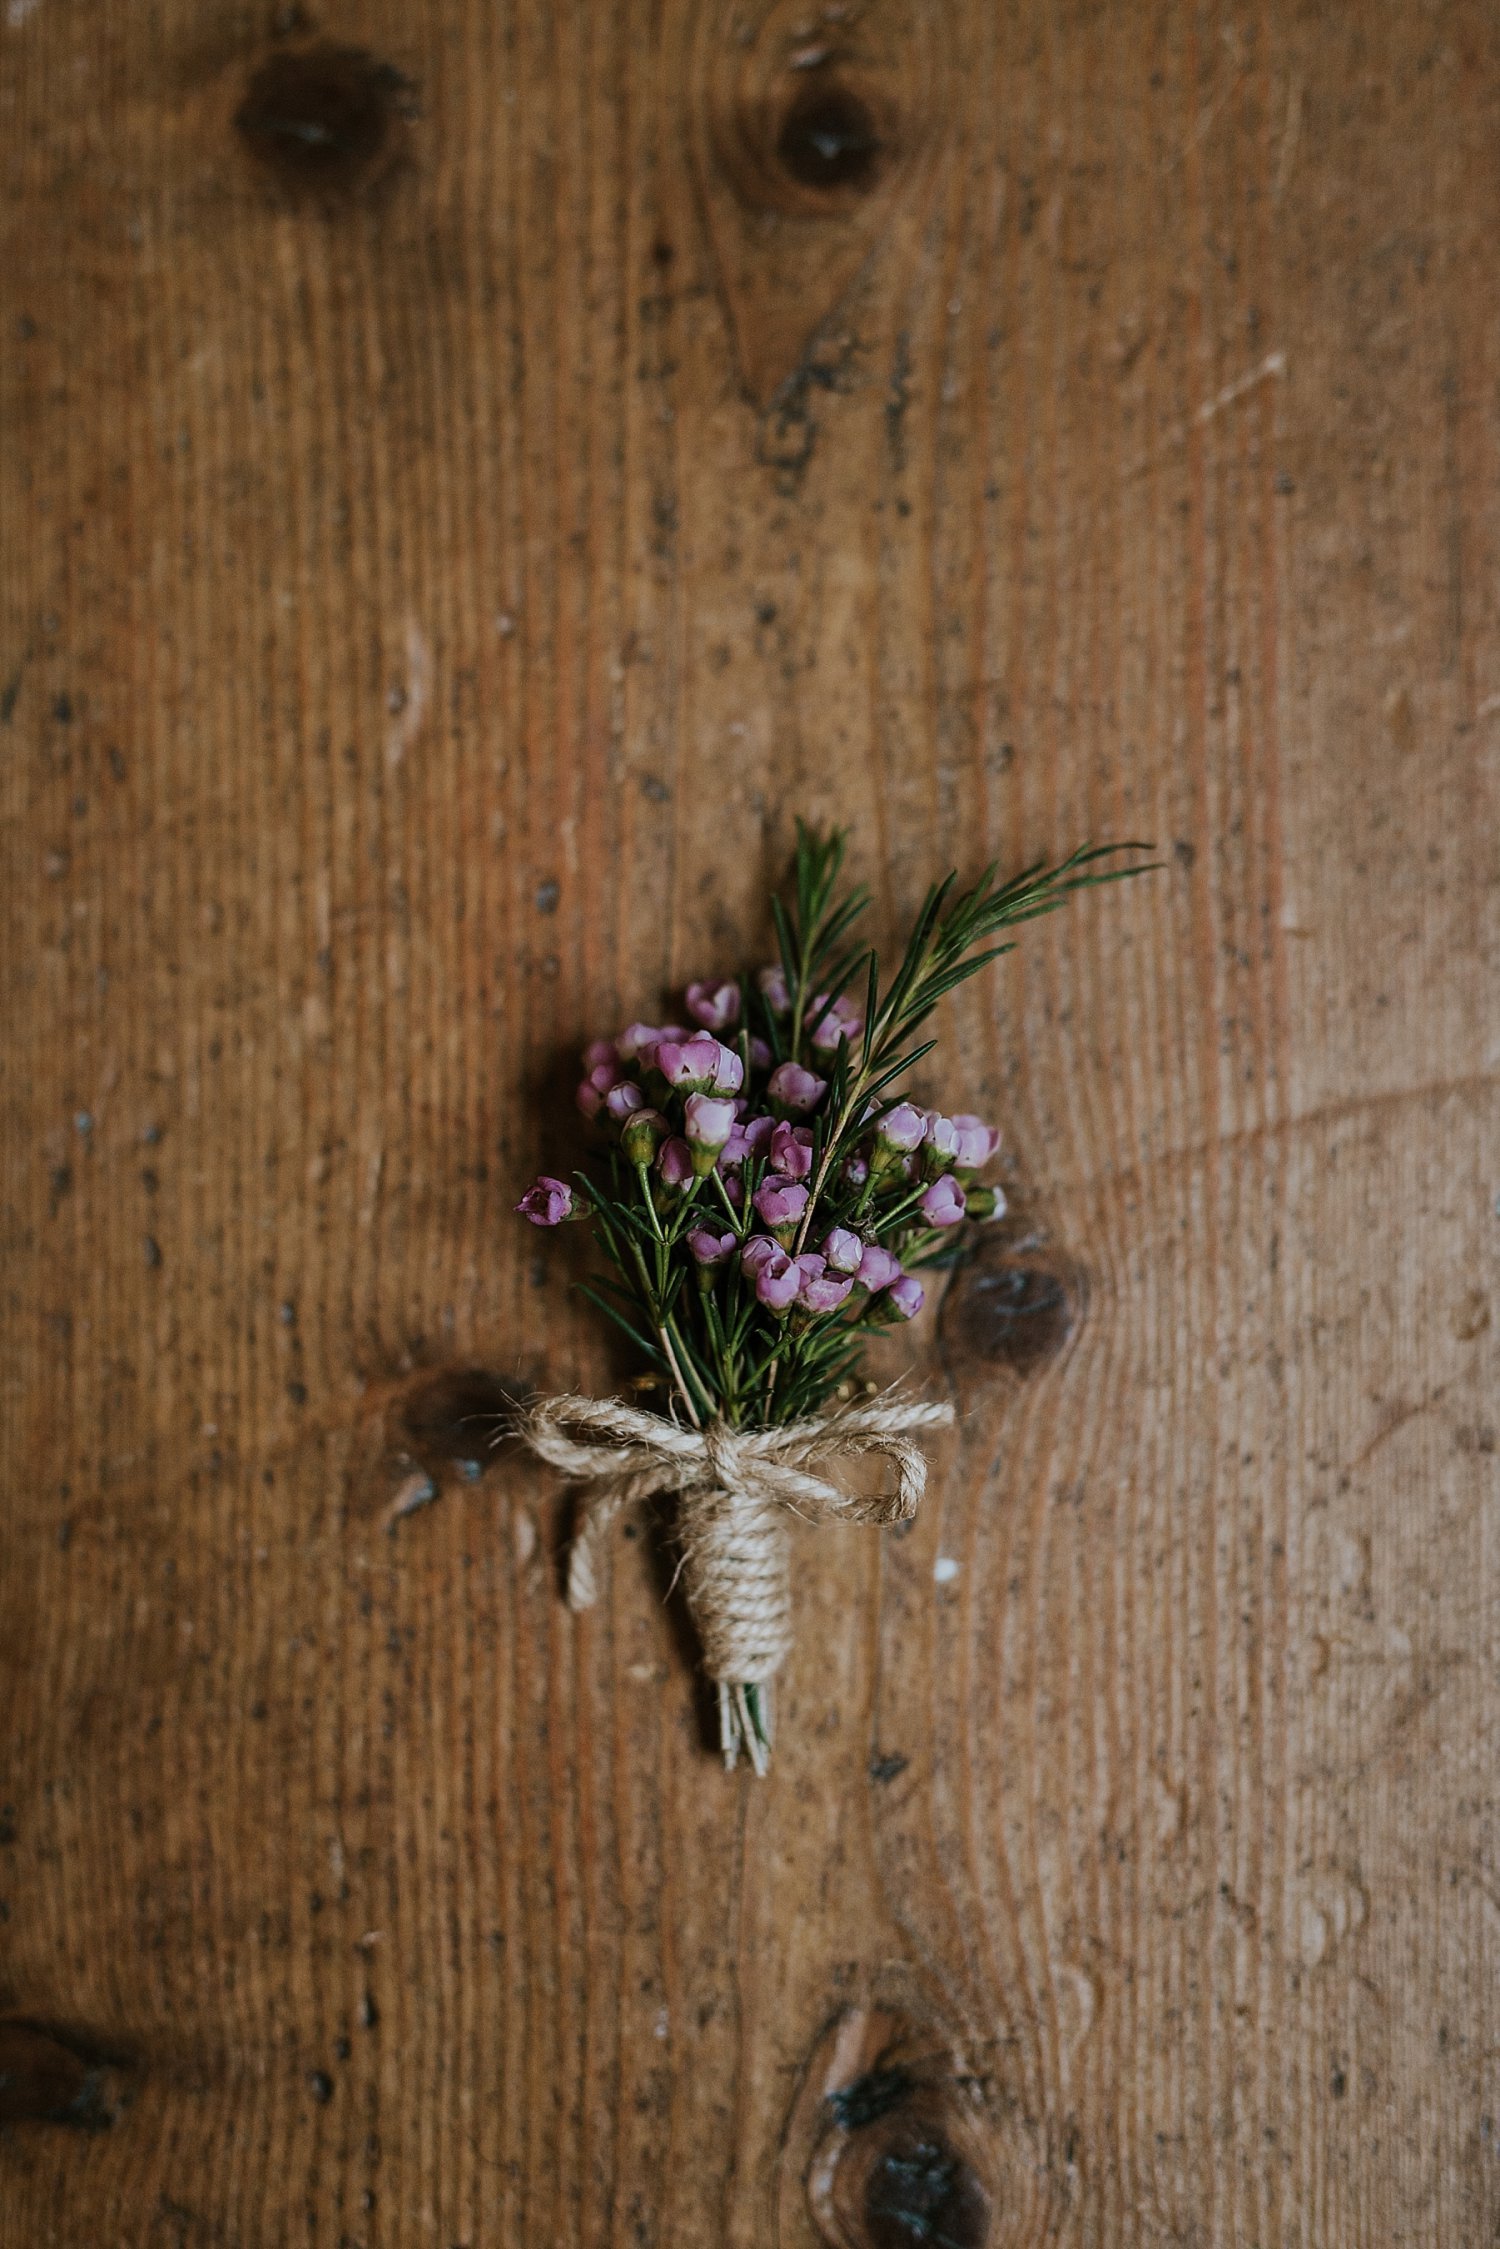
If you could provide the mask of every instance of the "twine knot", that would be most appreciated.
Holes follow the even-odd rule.
[[[889,1399],[847,1406],[825,1416],[765,1427],[736,1428],[718,1419],[699,1429],[614,1401],[562,1394],[536,1403],[521,1421],[519,1435],[543,1460],[586,1486],[569,1559],[566,1598],[575,1611],[595,1604],[599,1539],[619,1509],[656,1493],[676,1493],[688,1601],[703,1645],[706,1670],[722,1689],[763,1684],[778,1670],[792,1642],[786,1517],[879,1525],[912,1518],[925,1488],[926,1462],[913,1433],[952,1424],[952,1405]],[[873,1453],[895,1470],[889,1486],[873,1495],[847,1492],[819,1469]]]

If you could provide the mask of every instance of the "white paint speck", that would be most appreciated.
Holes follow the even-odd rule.
[[[960,1563],[950,1556],[939,1556],[934,1562],[933,1573],[935,1583],[942,1585],[950,1583],[958,1577],[960,1570]]]
[[[401,762],[419,732],[428,708],[431,668],[427,643],[415,618],[409,618],[406,627],[406,680],[388,690],[387,704],[392,720],[387,736],[386,755],[388,769],[394,770]]]

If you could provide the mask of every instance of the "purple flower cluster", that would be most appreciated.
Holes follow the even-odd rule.
[[[640,1206],[663,1245],[681,1244],[701,1293],[714,1293],[727,1275],[773,1319],[901,1320],[921,1311],[925,1290],[908,1266],[929,1260],[964,1218],[999,1215],[1005,1200],[998,1188],[976,1186],[975,1175],[997,1151],[999,1134],[977,1117],[922,1109],[905,1100],[855,1117],[846,1130],[828,1112],[829,1086],[864,1025],[846,1000],[815,993],[804,1008],[800,1038],[792,1037],[793,1004],[783,969],[770,966],[749,984],[703,979],[688,985],[684,1007],[693,1025],[635,1023],[587,1048],[576,1101],[638,1181]],[[572,1189],[543,1176],[515,1207],[534,1224],[551,1227],[576,1214]]]

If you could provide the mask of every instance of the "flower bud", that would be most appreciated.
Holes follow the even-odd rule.
[[[848,1229],[836,1226],[829,1232],[822,1245],[822,1253],[829,1267],[838,1273],[852,1276],[858,1273],[865,1251],[865,1245],[857,1234]]]
[[[569,1184],[547,1175],[540,1175],[534,1184],[513,1208],[536,1226],[552,1227],[570,1217],[573,1212],[573,1193]]]
[[[585,1116],[596,1117],[609,1092],[621,1079],[622,1072],[610,1049],[611,1058],[600,1061],[590,1068],[575,1097],[578,1106]]]
[[[922,1113],[911,1103],[903,1102],[887,1110],[875,1123],[877,1145],[903,1154],[913,1151],[921,1144],[926,1128],[926,1121]]]
[[[670,1129],[665,1118],[654,1109],[644,1108],[633,1112],[624,1125],[621,1144],[626,1160],[636,1167],[649,1166],[654,1159],[658,1146],[668,1136]]]
[[[1008,1206],[1004,1190],[997,1186],[970,1186],[965,1190],[966,1214],[969,1218],[982,1221],[1000,1219],[1005,1213]]]
[[[767,1007],[772,1015],[779,1017],[789,1014],[792,1005],[783,968],[778,964],[760,969],[755,980]]]
[[[954,1121],[934,1109],[924,1113],[924,1130],[923,1151],[925,1162],[932,1172],[943,1172],[956,1159],[960,1136]]]
[[[887,1177],[894,1172],[910,1172],[910,1154],[921,1145],[926,1127],[925,1117],[912,1104],[904,1102],[891,1107],[876,1119],[874,1141],[870,1156],[870,1170],[877,1179]]]
[[[802,1277],[797,1265],[785,1252],[773,1245],[773,1254],[759,1262],[755,1275],[755,1289],[758,1301],[778,1316],[789,1311],[797,1296]]]
[[[784,1255],[775,1241],[769,1235],[754,1235],[745,1243],[741,1253],[741,1268],[747,1277],[754,1278],[766,1262]]]
[[[755,1155],[763,1151],[771,1136],[773,1121],[767,1114],[741,1119],[729,1136],[719,1157],[719,1168],[724,1171],[737,1170]]]
[[[656,1159],[656,1169],[664,1187],[675,1192],[683,1191],[694,1176],[693,1154],[688,1142],[681,1137],[673,1136],[663,1142]]]
[[[771,1135],[769,1163],[772,1170],[785,1177],[796,1180],[807,1180],[812,1167],[813,1135],[810,1129],[795,1127],[786,1121],[776,1122]]]
[[[599,1039],[590,1043],[583,1052],[582,1061],[585,1071],[590,1072],[602,1066],[614,1068],[617,1076],[619,1055],[614,1041],[606,1039]]]
[[[920,1209],[929,1226],[945,1228],[959,1224],[965,1215],[965,1194],[953,1176],[945,1174],[932,1182],[921,1196]]]
[[[751,1067],[757,1070],[769,1070],[772,1058],[770,1048],[766,1041],[758,1036],[752,1035],[748,1042]]]
[[[699,1090],[725,1095],[737,1093],[743,1081],[743,1065],[738,1055],[705,1032],[700,1031],[684,1041],[659,1038],[654,1051],[654,1065],[674,1089],[684,1093]]]
[[[902,1271],[898,1257],[878,1244],[871,1243],[864,1248],[857,1271],[857,1278],[861,1286],[873,1294],[889,1287],[901,1277]]]
[[[826,1090],[828,1082],[795,1063],[789,1061],[780,1065],[771,1075],[766,1092],[773,1106],[789,1114],[805,1114],[815,1108]]]
[[[809,1313],[824,1314],[838,1309],[850,1295],[853,1284],[852,1279],[827,1271],[825,1260],[821,1255],[805,1253],[793,1260],[801,1275],[797,1295],[798,1306]]]
[[[688,1096],[685,1105],[684,1129],[686,1138],[692,1149],[693,1169],[698,1176],[706,1176],[714,1167],[720,1153],[736,1128],[733,1102],[694,1092]]]
[[[699,1268],[706,1272],[720,1265],[731,1255],[737,1244],[737,1237],[731,1230],[720,1234],[704,1228],[696,1228],[689,1231],[686,1237],[688,1248]]]
[[[978,1169],[995,1155],[1000,1145],[1000,1133],[973,1114],[960,1114],[951,1119],[959,1137],[954,1159],[956,1167],[965,1170]]]
[[[737,983],[727,980],[716,984],[706,981],[693,982],[686,988],[686,1009],[696,1022],[712,1032],[717,1033],[735,1024],[739,1018],[741,1007],[741,994]]]
[[[887,1291],[884,1300],[901,1318],[909,1320],[915,1317],[923,1308],[925,1301],[925,1290],[913,1276],[904,1274]]]
[[[639,1086],[631,1081],[623,1081],[611,1087],[604,1100],[604,1107],[610,1119],[616,1124],[623,1125],[631,1115],[645,1108],[645,1095]]]
[[[851,1046],[864,1030],[863,1019],[847,999],[839,997],[823,1015],[826,995],[818,995],[812,1002],[809,1015],[815,1024],[812,1034],[812,1045],[816,1050],[833,1054],[842,1040],[847,1040]]]
[[[641,1022],[634,1022],[625,1029],[614,1043],[619,1057],[626,1062],[649,1064],[656,1042],[665,1034],[660,1028]]]
[[[765,1225],[786,1245],[790,1240],[806,1208],[809,1198],[808,1189],[799,1183],[785,1181],[769,1174],[757,1189],[753,1198],[754,1207]]]

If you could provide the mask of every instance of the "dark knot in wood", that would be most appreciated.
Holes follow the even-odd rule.
[[[411,1453],[435,1479],[452,1467],[466,1480],[476,1480],[494,1460],[497,1441],[516,1414],[519,1396],[499,1376],[481,1367],[439,1369],[416,1380],[404,1399],[401,1416],[402,1430]]]
[[[734,0],[705,0],[694,45],[691,137],[721,294],[728,312],[745,391],[763,412],[789,384],[797,385],[819,338],[836,351],[829,320],[879,250],[899,269],[915,239],[900,207],[948,113],[938,91],[949,66],[943,15],[910,0],[881,0],[812,20],[799,0],[759,0],[747,11]]]
[[[120,2111],[121,2081],[117,2066],[96,2053],[84,2050],[72,2039],[25,2018],[0,2018],[0,2124],[33,2123],[63,2124],[84,2131],[103,2130],[116,2122]]]
[[[908,2249],[913,2242],[945,2243],[952,2249],[982,2249],[989,2233],[989,2201],[971,2166],[939,2133],[899,2119],[886,2131],[881,2148],[864,2172],[865,2237],[874,2249]]]
[[[991,2236],[997,2189],[991,2132],[971,2079],[937,2025],[911,2019],[901,2008],[878,2005],[851,2008],[823,2033],[789,2123],[783,2171],[786,2190],[800,2176],[818,2234],[835,2249],[901,2249],[912,2242],[947,2243],[951,2249],[983,2249]]]
[[[954,1278],[944,1298],[939,1321],[940,1345],[950,1372],[959,1385],[1005,1369],[1023,1376],[1059,1355],[1082,1316],[1084,1293],[1082,1274],[1066,1259],[1034,1241],[988,1234]]]
[[[298,194],[341,195],[365,186],[388,167],[397,145],[402,120],[412,114],[411,87],[398,71],[362,50],[327,43],[274,52],[254,71],[234,120],[248,150],[288,189]]]
[[[865,190],[874,184],[884,149],[871,109],[852,89],[836,84],[812,84],[802,89],[787,111],[776,139],[776,154],[787,172],[802,186],[826,191]]]

